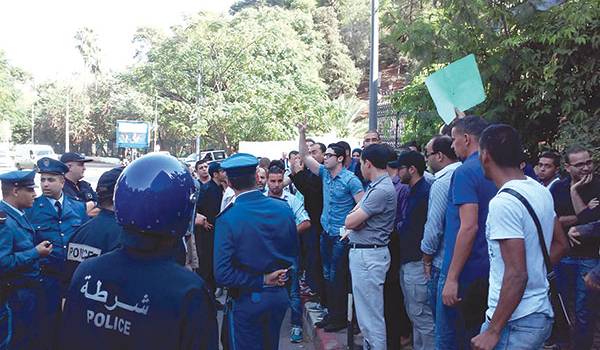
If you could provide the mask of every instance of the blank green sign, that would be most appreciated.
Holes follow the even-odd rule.
[[[481,78],[474,55],[471,54],[456,61],[427,77],[425,83],[432,98],[439,114],[447,125],[456,117],[455,108],[464,111],[477,105],[485,100],[485,94]]]

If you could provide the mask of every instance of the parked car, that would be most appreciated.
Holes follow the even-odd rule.
[[[9,171],[16,170],[15,162],[10,151],[7,149],[0,149],[0,173],[4,173]]]
[[[227,158],[227,153],[223,150],[204,150],[206,151],[201,151],[199,157],[197,153],[192,153],[182,160],[187,164],[193,165],[196,162],[201,159],[209,162],[216,161],[221,161]]]
[[[29,144],[21,144],[19,145],[15,145],[14,150],[16,167],[21,170],[24,169],[33,169],[38,159],[45,157],[49,157],[58,160],[59,158],[51,146],[47,145]]]

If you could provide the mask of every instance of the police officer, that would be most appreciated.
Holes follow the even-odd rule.
[[[85,163],[93,161],[92,159],[88,159],[80,154],[73,152],[67,152],[62,155],[60,159],[61,162],[67,165],[68,169],[65,175],[65,183],[63,191],[68,196],[78,201],[85,203],[87,212],[89,212],[95,207],[98,200],[97,194],[94,191],[89,183],[83,180],[85,169],[86,171]]]
[[[8,317],[4,319],[3,326],[8,326],[8,333],[2,337],[9,341],[8,348],[13,349],[40,349],[44,325],[43,295],[40,282],[40,273],[39,260],[49,255],[52,250],[52,245],[47,239],[34,246],[34,230],[25,216],[23,210],[32,206],[35,198],[34,171],[14,171],[0,175],[3,199],[0,203],[0,252],[1,292],[2,304],[6,305],[13,318]]]
[[[204,283],[200,277],[178,264],[173,257],[173,246],[187,231],[195,213],[195,188],[193,179],[187,167],[171,156],[163,154],[149,154],[134,161],[124,170],[115,187],[114,203],[117,220],[124,227],[123,246],[114,251],[82,262],[74,273],[65,304],[61,349],[218,349],[216,311]]]
[[[62,302],[69,280],[66,268],[66,255],[68,241],[74,233],[87,219],[84,204],[64,195],[63,188],[65,182],[64,175],[68,170],[67,166],[61,162],[47,157],[38,160],[37,165],[40,175],[41,186],[43,195],[36,198],[32,207],[25,211],[26,216],[36,231],[35,238],[35,244],[45,241],[51,242],[53,246],[52,254],[40,261],[42,276],[42,284],[45,293],[48,319],[50,324],[48,342],[55,345]]]
[[[117,223],[114,211],[113,196],[114,189],[117,179],[124,169],[121,167],[117,167],[103,173],[99,178],[96,190],[98,197],[98,207],[101,209],[97,216],[83,224],[74,234],[69,241],[67,251],[67,263],[69,276],[69,280],[78,264],[88,258],[100,255],[114,250],[120,246],[122,231],[122,227]]]
[[[221,165],[226,172],[231,186],[236,194],[236,201],[228,206],[216,219],[214,268],[217,285],[229,288],[227,323],[228,329],[228,345],[230,349],[277,349],[280,329],[289,301],[285,286],[288,268],[296,266],[298,253],[297,232],[293,213],[285,201],[264,196],[256,187],[255,171],[258,164],[256,157],[249,154],[239,153],[223,161]]]

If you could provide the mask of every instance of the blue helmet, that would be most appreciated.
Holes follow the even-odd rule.
[[[174,157],[163,154],[149,154],[137,159],[124,169],[117,181],[114,192],[114,204],[117,221],[123,226],[144,234],[157,235],[167,237],[181,237],[186,233],[195,214],[196,198],[196,187],[193,179],[187,167]]]

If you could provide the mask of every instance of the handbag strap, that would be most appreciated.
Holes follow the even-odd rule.
[[[527,199],[518,192],[510,188],[505,188],[500,191],[500,193],[503,192],[510,194],[518,199],[525,207],[533,220],[537,230],[538,238],[544,258],[544,262],[546,267],[547,272],[547,276],[549,280],[553,279],[554,275],[552,265],[549,256],[547,248],[544,242],[543,232],[540,221],[534,210],[531,206]]]

